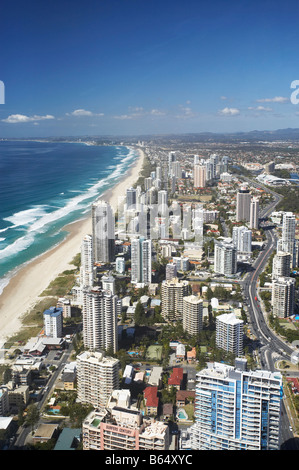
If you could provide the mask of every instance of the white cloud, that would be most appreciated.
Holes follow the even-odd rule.
[[[124,120],[128,120],[137,119],[149,116],[154,117],[163,116],[167,113],[158,109],[152,109],[148,111],[144,110],[144,108],[142,107],[129,107],[130,114],[129,112],[128,114],[116,115],[115,114],[114,119]]]
[[[28,116],[20,114],[15,114],[8,116],[6,119],[2,119],[3,122],[12,123],[21,123],[41,121],[42,120],[55,119],[55,117],[51,115],[46,115],[42,116],[36,115],[32,116]]]
[[[133,114],[137,114],[142,113],[144,112],[144,108],[142,107],[129,107],[129,110],[133,112]]]
[[[166,113],[163,111],[156,109],[152,109],[150,112],[151,115],[156,116],[164,116]]]
[[[265,112],[272,111],[272,108],[268,107],[260,106],[256,106],[258,107],[248,107],[249,110],[262,111],[267,111]]]
[[[180,105],[179,106],[181,112],[180,113],[175,115],[174,117],[178,119],[188,119],[196,116],[196,115],[191,108],[192,107]]]
[[[114,119],[126,120],[129,119],[133,119],[133,117],[135,116],[126,114],[124,115],[116,115],[115,114]]]
[[[239,109],[235,108],[230,108],[226,107],[219,111],[219,114],[224,115],[231,115],[231,116],[240,114],[240,113]]]
[[[286,97],[276,96],[277,97],[270,98],[266,98],[255,100],[258,102],[271,102],[284,103],[289,101],[290,99]]]
[[[177,119],[186,119],[194,117],[196,115],[189,106],[179,105],[179,111],[177,114],[173,114],[169,111],[156,108],[154,108],[147,110],[142,107],[129,107],[129,112],[125,114],[119,115],[113,115],[114,119],[123,120],[131,120],[145,118],[152,118],[150,119],[158,118],[166,116],[171,116]]]
[[[79,117],[92,116],[102,116],[105,114],[101,113],[94,113],[90,111],[82,109],[77,109],[70,113],[66,113],[66,115],[71,116]]]

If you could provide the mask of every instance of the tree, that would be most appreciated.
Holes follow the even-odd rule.
[[[210,301],[214,296],[214,294],[211,288],[209,286],[206,292],[206,299]]]
[[[38,423],[40,415],[37,406],[34,404],[32,404],[28,406],[26,420],[26,424],[29,426],[31,426],[31,431],[33,431],[34,426]]]
[[[10,368],[8,367],[6,367],[4,371],[2,379],[3,383],[3,384],[7,384],[11,379],[12,377],[12,373]]]
[[[136,325],[140,325],[144,324],[145,320],[146,320],[145,315],[145,311],[143,305],[140,303],[142,302],[138,302],[136,306],[135,312],[134,315],[134,320]]]
[[[78,403],[73,403],[69,408],[70,421],[71,421],[73,427],[82,427],[83,422],[88,414],[92,411],[93,407],[91,405],[87,405]]]

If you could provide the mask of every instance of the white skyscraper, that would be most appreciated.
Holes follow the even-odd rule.
[[[115,253],[115,219],[113,211],[109,203],[102,201],[92,204],[92,222],[94,257],[95,263],[108,263],[114,261]]]
[[[106,407],[113,391],[118,389],[119,385],[119,369],[120,365],[119,360],[111,357],[106,357],[104,352],[92,351],[84,351],[76,357],[77,369],[77,397],[79,402],[90,404],[97,409],[101,409]]]
[[[162,181],[162,168],[159,166],[157,166],[156,169],[156,179]]]
[[[113,352],[116,352],[118,348],[118,341],[117,318],[121,313],[121,300],[115,295],[107,291],[103,291],[98,288],[88,289],[83,291],[83,306],[82,310],[83,322],[83,336],[84,348],[92,350],[106,350],[112,348]]]
[[[137,192],[135,188],[131,187],[126,190],[126,200],[127,208],[128,210],[135,209],[136,209],[137,197]]]
[[[174,176],[179,179],[183,178],[182,177],[182,172],[181,165],[179,161],[174,161],[176,162],[172,162],[171,168],[171,172],[170,176]]]
[[[56,338],[61,338],[62,336],[63,322],[63,308],[51,307],[43,312],[44,324],[45,335],[49,337]]]
[[[281,238],[278,242],[278,245],[281,251],[290,253],[292,257],[291,262],[291,267],[296,267],[296,247],[295,243],[296,221],[296,215],[291,212],[286,212],[283,214],[282,227],[282,234]]]
[[[237,251],[233,243],[224,242],[226,241],[221,242],[215,241],[214,258],[214,271],[225,276],[229,276],[237,272]]]
[[[252,232],[247,227],[243,226],[237,226],[233,228],[233,230],[232,237],[234,246],[236,247],[238,253],[251,253],[252,249]]]
[[[288,277],[280,277],[272,281],[272,299],[271,299],[273,315],[280,318],[286,318],[294,313],[295,299],[295,279]]]
[[[253,197],[251,200],[250,209],[250,225],[249,225],[251,229],[258,229],[259,225],[259,200],[257,197]]]
[[[168,213],[168,194],[166,190],[162,190],[158,191],[158,209],[159,215],[167,215]]]
[[[206,186],[206,179],[207,181],[206,172],[206,166],[204,165],[194,165],[194,188],[202,188]]]
[[[211,155],[210,156],[209,161],[212,166],[212,178],[215,179],[217,175],[216,176],[216,171],[217,165],[219,161],[219,156],[217,154],[213,154]]]
[[[203,325],[202,326],[203,310],[203,301],[197,295],[193,295],[183,297],[183,328],[186,332],[192,336],[197,336],[202,329]]]
[[[168,175],[171,175],[172,171],[172,163],[176,161],[176,152],[172,151],[170,153],[169,151],[168,160]]]
[[[88,287],[92,287],[94,280],[94,259],[93,244],[93,240],[91,235],[86,235],[83,239],[81,245],[81,257],[80,278],[80,282],[81,288]]]
[[[247,371],[245,366],[239,368],[220,363],[209,363],[206,368],[197,373],[196,379],[195,404],[195,423],[190,429],[192,450],[280,450],[280,421],[283,385],[281,373],[263,370]]]
[[[151,240],[146,239],[142,238],[136,238],[131,240],[131,283],[140,283],[149,284],[151,283],[152,275],[151,269],[152,257]]]
[[[217,347],[226,351],[234,354],[237,356],[243,354],[243,321],[237,318],[233,312],[228,314],[223,314],[216,317],[216,343]]]
[[[288,277],[290,276],[291,264],[291,254],[286,252],[278,251],[273,258],[272,269],[272,279],[276,279],[280,277]]]
[[[204,231],[204,216],[203,209],[199,207],[194,209],[193,208],[192,219],[192,226],[195,238],[195,240],[201,243],[202,244],[203,243]]]
[[[181,282],[178,278],[174,278],[171,280],[163,280],[161,287],[161,294],[162,316],[168,321],[173,321],[182,320],[183,310],[183,298],[189,294],[189,282],[185,280],[181,280]]]
[[[172,279],[177,277],[177,265],[174,263],[168,263],[166,266],[165,276],[166,280],[172,280]]]
[[[199,164],[200,159],[199,155],[194,155],[194,161],[193,159],[194,165]]]
[[[213,179],[214,177],[214,167],[213,163],[209,160],[208,159],[205,163],[206,171],[206,180],[209,181]]]

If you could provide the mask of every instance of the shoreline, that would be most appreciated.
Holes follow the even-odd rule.
[[[0,345],[19,331],[22,327],[22,318],[38,301],[40,295],[59,274],[70,268],[72,260],[80,252],[82,239],[87,234],[91,233],[92,226],[90,214],[86,218],[78,220],[63,227],[62,231],[67,233],[65,238],[57,245],[38,257],[27,263],[19,269],[4,288],[0,297]],[[118,196],[124,196],[127,188],[131,186],[136,182],[143,167],[145,155],[142,149],[136,149],[139,155],[116,185],[106,191],[95,200],[103,199],[110,203],[114,210],[117,210]]]

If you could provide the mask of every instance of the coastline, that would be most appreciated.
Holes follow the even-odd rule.
[[[18,332],[22,327],[22,318],[26,312],[36,304],[40,295],[59,274],[70,268],[72,259],[80,252],[81,243],[83,238],[86,234],[91,233],[91,216],[87,217],[65,226],[62,230],[68,234],[63,241],[45,253],[20,268],[4,288],[0,298],[0,346],[4,341]],[[113,187],[105,192],[99,197],[110,203],[114,210],[117,210],[118,196],[124,196],[126,189],[134,184],[138,178],[143,166],[145,155],[141,149],[137,149],[140,155],[128,169],[119,182]]]

